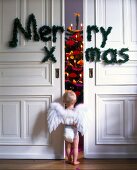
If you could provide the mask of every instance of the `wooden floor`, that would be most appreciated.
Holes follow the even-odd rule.
[[[137,170],[137,159],[130,159],[132,160],[126,159],[120,159],[106,160],[84,159],[80,159],[80,165],[75,166],[68,164],[66,164],[64,160],[0,160],[0,170]]]

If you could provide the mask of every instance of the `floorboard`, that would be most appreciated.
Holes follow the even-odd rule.
[[[80,159],[80,165],[75,166],[70,164],[66,164],[65,161],[66,160],[0,160],[0,170],[137,170],[137,159],[108,159],[110,160],[103,159],[105,160],[99,159],[82,159],[84,158]]]

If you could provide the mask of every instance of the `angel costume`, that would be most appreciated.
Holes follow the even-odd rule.
[[[49,132],[51,133],[53,130],[57,130],[56,129],[61,123],[65,125],[64,132],[64,139],[67,141],[72,143],[74,139],[78,134],[78,131],[82,133],[80,134],[84,135],[85,132],[87,127],[87,110],[84,105],[85,104],[81,104],[77,105],[74,109],[65,109],[61,104],[57,103],[51,103],[50,107],[48,111],[48,118],[47,116]]]

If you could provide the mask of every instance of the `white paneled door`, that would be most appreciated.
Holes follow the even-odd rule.
[[[13,35],[13,22],[15,18],[19,18],[24,29],[26,25],[28,17],[32,12],[35,16],[37,24],[37,29],[45,25],[51,27],[54,25],[59,26],[63,26],[63,1],[61,0],[0,0],[0,158],[23,159],[59,159],[64,158],[64,151],[62,133],[62,129],[60,126],[55,133],[49,134],[47,126],[47,110],[51,102],[57,100],[62,96],[62,80],[63,82],[62,73],[63,64],[62,66],[63,54],[63,34],[57,33],[57,40],[55,43],[51,41],[46,42],[29,40],[27,41],[19,31],[17,47],[15,48],[11,48],[7,45]],[[49,60],[43,63],[41,62],[46,53],[43,51],[45,45],[49,50],[52,46],[56,46],[54,54],[57,60],[56,64]],[[59,78],[56,74],[56,69],[59,69]]]
[[[99,28],[104,26],[105,30],[109,27],[112,27],[112,32],[108,35],[108,39],[104,48],[100,47],[102,39],[101,33],[96,33],[96,36],[92,31],[92,41],[87,41],[87,36],[86,28],[84,32],[85,36],[84,40],[85,48],[95,47],[95,46],[101,49],[101,54],[108,49],[111,48],[119,50],[122,48],[129,48],[129,61],[125,63],[121,64],[104,64],[102,61],[98,62],[85,62],[85,69],[84,67],[85,74],[85,102],[89,105],[90,115],[91,119],[89,123],[89,127],[88,131],[85,135],[84,150],[84,154],[86,158],[137,158],[137,23],[136,19],[137,17],[137,0],[87,0],[83,1],[84,7],[84,26],[95,25]],[[89,78],[89,68],[93,73],[93,77]]]

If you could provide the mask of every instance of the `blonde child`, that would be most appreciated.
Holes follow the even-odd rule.
[[[50,133],[58,127],[60,123],[64,124],[64,134],[65,146],[66,150],[67,162],[72,164],[75,165],[79,164],[80,162],[76,159],[78,159],[78,153],[79,137],[78,130],[83,136],[87,128],[87,120],[88,122],[87,114],[84,114],[88,111],[84,108],[86,107],[82,104],[80,104],[75,107],[74,106],[76,102],[77,98],[75,93],[73,91],[69,90],[68,90],[64,93],[63,98],[63,102],[65,105],[65,109],[61,104],[57,103],[51,103],[50,107],[48,111],[48,117],[47,115],[48,125],[49,131]],[[71,158],[71,151],[73,147],[73,155]]]
[[[64,136],[65,142],[66,154],[68,161],[66,162],[76,165],[80,163],[81,162],[77,161],[78,157],[78,150],[79,140],[79,136],[77,128],[77,124],[74,124],[76,123],[72,121],[72,124],[68,125],[67,122],[67,120],[65,120],[66,122],[64,129]],[[65,104],[66,108],[66,109],[68,112],[69,115],[69,111],[73,110],[77,99],[76,95],[73,91],[69,90],[65,92],[63,96],[63,103]],[[71,151],[73,147],[73,159],[71,156]]]

